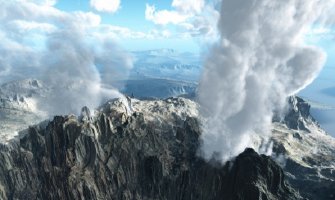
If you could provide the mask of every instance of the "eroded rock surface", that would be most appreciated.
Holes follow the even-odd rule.
[[[152,101],[134,101],[123,99],[110,101],[104,105],[92,116],[87,108],[83,109],[82,116],[78,118],[74,116],[56,117],[49,123],[30,127],[27,133],[19,140],[7,145],[2,145],[0,149],[0,199],[174,199],[280,199],[299,199],[300,197],[284,180],[284,171],[269,157],[259,155],[251,149],[247,149],[234,160],[223,165],[213,160],[209,163],[198,157],[200,131],[197,116],[197,105],[192,101],[181,98],[171,98],[166,100]]]
[[[298,97],[290,97],[289,99],[288,112],[281,122],[274,122],[271,139],[273,143],[273,152],[272,157],[283,164],[282,166],[287,176],[287,179],[295,189],[299,191],[302,196],[307,199],[324,200],[331,200],[335,199],[335,139],[324,131],[319,125],[317,121],[310,115],[310,105],[302,99]]]

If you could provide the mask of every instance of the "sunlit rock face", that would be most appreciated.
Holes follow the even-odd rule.
[[[298,189],[305,199],[335,199],[335,174],[333,173],[335,169],[335,139],[324,131],[319,125],[317,121],[310,115],[310,105],[302,99],[298,97],[290,97],[288,100],[289,103],[287,112],[282,121],[273,122],[273,126],[271,139],[273,146],[272,152],[272,157],[282,165],[289,181],[294,188]]]
[[[70,104],[77,109],[66,109],[63,105],[61,110],[59,109],[50,98],[54,98],[57,94],[56,89],[45,82],[37,79],[23,79],[25,80],[14,81],[0,85],[0,143],[7,143],[11,140],[20,136],[20,132],[28,127],[46,119],[51,119],[54,115],[71,114],[80,114],[80,107],[84,106],[92,109],[95,106],[70,101],[65,98],[56,104]],[[147,80],[130,81],[126,84],[127,88],[124,92],[130,96],[133,96],[137,98],[150,99],[167,98],[167,97],[183,95],[186,96],[195,91],[196,84],[179,81],[156,79],[149,79]],[[62,89],[62,92],[71,93],[74,88],[68,87]],[[197,108],[192,110],[197,112]],[[87,99],[83,101],[91,101]],[[99,104],[106,102],[104,101]]]
[[[27,123],[31,123],[29,116],[34,111],[22,112],[22,126],[29,129],[21,131],[19,136],[2,145],[0,149],[0,199],[224,199],[297,199],[301,197],[309,199],[332,199],[335,195],[333,190],[335,179],[333,171],[335,167],[335,140],[321,129],[309,113],[309,105],[301,99],[293,97],[289,99],[287,114],[279,120],[273,120],[271,139],[267,142],[270,150],[269,156],[259,155],[254,151],[261,152],[262,146],[253,146],[255,150],[247,149],[225,164],[214,154],[212,159],[207,162],[202,158],[201,145],[201,125],[203,119],[199,118],[198,103],[184,98],[171,98],[163,100],[140,100],[125,98],[110,100],[95,110],[83,107],[79,116],[72,115],[55,117],[50,121],[45,121],[37,125],[28,127]],[[15,108],[24,108],[25,103],[18,98],[9,105],[21,105]],[[9,108],[8,112],[15,112],[14,108]],[[262,137],[254,140],[261,141]]]
[[[44,96],[48,95],[50,88],[46,87],[42,82],[35,79],[26,79],[26,80],[10,82],[0,86],[0,143],[6,143],[12,139],[19,136],[19,132],[27,128],[28,126],[33,125],[47,118],[46,114],[39,110],[38,107],[39,100]]]
[[[50,122],[30,127],[22,138],[0,148],[0,193],[1,199],[299,199],[300,195],[286,184],[283,170],[270,157],[258,155],[253,149],[247,149],[232,161],[225,164],[214,160],[208,163],[198,156],[200,131],[197,116],[197,104],[190,100],[180,98],[152,101],[138,101],[128,98],[109,101],[92,114],[86,107],[82,111],[82,115],[78,117],[72,116],[57,116]]]
[[[316,120],[311,116],[310,111],[311,106],[305,101],[301,98],[299,97],[293,96],[288,98],[288,103],[286,111],[284,116],[282,118],[284,119],[280,119],[280,117],[276,116],[274,117],[273,122],[280,122],[284,123],[287,127],[287,128],[295,130],[303,130],[309,132],[310,132],[309,127],[314,125],[319,126]]]

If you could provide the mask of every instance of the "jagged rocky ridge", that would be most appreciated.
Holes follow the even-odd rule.
[[[323,131],[317,122],[310,114],[310,105],[302,99],[298,97],[289,97],[289,108],[287,113],[282,121],[275,120],[272,133],[271,139],[273,143],[273,153],[272,157],[275,159],[279,158],[284,161],[283,168],[288,179],[292,186],[299,191],[302,196],[307,199],[313,199],[318,200],[327,199],[331,200],[335,198],[335,139]]]
[[[309,126],[315,124],[313,125],[319,126],[316,120],[311,116],[310,111],[311,106],[301,98],[297,96],[293,96],[288,98],[288,110],[282,120],[280,117],[274,117],[274,122],[281,122],[287,126],[287,128],[295,130],[301,130],[305,131],[310,132],[309,127]]]
[[[171,98],[166,100],[148,101],[133,101],[122,99],[110,101],[104,105],[92,116],[87,108],[84,108],[81,116],[57,116],[50,122],[45,122],[35,126],[31,126],[21,138],[6,145],[2,145],[0,149],[0,199],[274,199],[299,199],[300,195],[285,182],[285,176],[283,171],[270,157],[257,154],[253,149],[247,149],[233,161],[222,165],[214,160],[209,163],[197,156],[200,143],[199,139],[200,133],[196,103],[182,98]]]
[[[35,124],[41,121],[47,117],[44,114],[38,110],[37,100],[36,97],[42,96],[46,94],[48,90],[40,81],[33,79],[26,79],[28,80],[16,81],[4,84],[0,86],[0,143],[6,142],[14,137],[21,130],[26,129],[30,125]]]

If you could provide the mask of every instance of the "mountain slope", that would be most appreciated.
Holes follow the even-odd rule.
[[[251,149],[247,149],[232,162],[222,165],[214,160],[209,164],[197,156],[200,132],[197,116],[197,104],[189,100],[181,98],[171,98],[166,100],[152,101],[139,101],[127,99],[122,99],[110,101],[103,105],[95,115],[91,116],[88,109],[84,108],[82,114],[78,119],[74,116],[56,117],[48,125],[42,124],[30,127],[27,134],[18,141],[14,141],[9,145],[3,145],[0,149],[0,199],[274,199],[300,199],[299,195],[285,183],[283,170],[269,157],[259,155]]]
[[[283,121],[274,123],[271,140],[273,141],[273,146],[274,158],[276,158],[279,154],[285,161],[284,169],[287,175],[289,181],[305,198],[312,199],[335,199],[335,193],[335,139],[324,131],[310,114],[310,105],[302,99],[298,97],[292,97],[289,99],[290,107]]]
[[[141,145],[135,152],[164,152],[160,153],[174,162],[180,167],[174,171],[180,171],[184,164],[178,163],[184,160],[200,159],[196,156],[200,138],[191,134],[199,135],[198,112],[198,106],[195,102],[185,99],[173,99],[150,101],[143,101],[122,99],[111,101],[102,106],[94,116],[90,115],[87,109],[83,109],[83,115],[78,119],[74,116],[56,118],[51,124],[57,119],[62,119],[55,124],[64,128],[46,128],[49,122],[45,122],[37,126],[33,126],[27,130],[24,129],[46,118],[39,112],[36,105],[37,100],[42,99],[51,91],[39,81],[31,79],[5,84],[0,87],[0,143],[13,143],[9,145],[2,145],[1,159],[6,161],[2,165],[3,195],[12,200],[13,195],[24,194],[23,190],[31,191],[33,196],[42,193],[36,189],[44,183],[43,177],[37,178],[38,171],[46,170],[50,171],[59,170],[64,179],[69,179],[69,174],[64,175],[63,166],[55,166],[49,163],[47,167],[40,162],[50,162],[57,154],[66,155],[66,163],[77,156],[76,149],[84,154],[91,153],[94,159],[103,160],[100,156],[108,157],[112,155],[98,152],[104,150],[106,144],[123,148],[120,142],[128,140],[132,141],[127,148],[130,152],[134,146]],[[270,140],[273,150],[271,157],[283,167],[287,179],[295,189],[300,191],[302,196],[309,199],[335,199],[335,179],[334,175],[335,165],[335,139],[324,132],[310,114],[310,105],[298,97],[291,97],[287,114],[282,118],[274,118],[272,134]],[[84,158],[74,158],[70,164],[66,164],[67,173],[74,173],[73,177],[82,177],[73,168],[86,173],[87,168],[77,164],[77,159],[82,163]],[[195,131],[190,131],[185,124],[188,119],[193,119],[191,126]],[[95,176],[90,175],[90,180],[94,182],[98,172],[89,170],[89,174],[95,173]],[[47,175],[52,182],[59,181],[54,175]],[[189,161],[188,169],[192,171],[195,164]],[[94,144],[94,148],[90,146],[86,147],[88,139]],[[117,159],[130,155],[119,153]],[[36,188],[24,189],[26,183]],[[50,190],[58,190],[59,184],[52,187]],[[145,161],[135,156],[139,164]],[[138,133],[145,134],[146,138],[138,137]],[[165,167],[170,165],[163,161],[158,157]],[[104,168],[105,163],[94,167]],[[58,143],[64,138],[68,138],[66,142]],[[73,187],[77,189],[77,185],[68,185],[69,188]],[[76,184],[83,185],[80,181],[76,179]],[[30,179],[38,180],[38,182],[29,182]],[[107,130],[109,136],[103,136]],[[73,150],[64,152],[64,148]],[[184,140],[189,141],[182,146]],[[172,154],[176,150],[180,154]],[[20,192],[12,188],[16,186]],[[111,181],[104,180],[104,184]],[[19,173],[29,174],[23,176]],[[77,128],[72,130],[72,125]],[[108,125],[100,125],[102,122]],[[257,144],[253,148],[258,149]],[[120,150],[112,150],[117,153]],[[170,169],[166,173],[171,174]],[[7,193],[13,190],[13,194]],[[172,88],[166,85],[167,89]],[[165,150],[171,148],[175,150]],[[193,174],[189,176],[199,176]]]
[[[40,81],[32,79],[26,79],[28,80],[17,81],[8,83],[1,85],[0,90],[0,137],[0,142],[5,143],[10,140],[17,136],[19,132],[25,129],[29,126],[38,123],[46,118],[45,114],[38,110],[37,105],[38,99],[42,97],[47,94],[48,88],[43,85]]]

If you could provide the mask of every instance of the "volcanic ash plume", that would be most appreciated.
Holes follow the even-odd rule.
[[[304,35],[315,26],[319,27],[331,23],[327,18],[329,12],[334,6],[334,1],[312,0],[308,1],[302,0],[275,1],[270,0],[222,0],[220,19],[218,26],[221,38],[219,42],[213,47],[206,62],[199,89],[199,99],[202,106],[201,112],[207,121],[203,125],[203,155],[209,159],[215,153],[224,161],[235,156],[250,145],[250,139],[253,134],[261,134],[265,136],[270,133],[271,123],[274,111],[282,109],[287,97],[296,93],[311,83],[318,74],[325,61],[325,53],[316,47],[304,44]]]
[[[45,1],[26,0],[17,2],[0,0],[0,36],[1,40],[0,49],[0,84],[19,80],[32,78],[41,80],[50,89],[49,93],[38,95],[33,94],[28,96],[36,99],[38,109],[49,116],[73,113],[78,114],[81,107],[87,106],[93,109],[107,99],[122,96],[113,86],[117,79],[124,80],[132,66],[132,56],[115,45],[113,36],[104,30],[108,25],[102,24],[100,16],[94,13],[81,11],[69,12],[62,11],[53,6],[55,2],[51,0]]]

